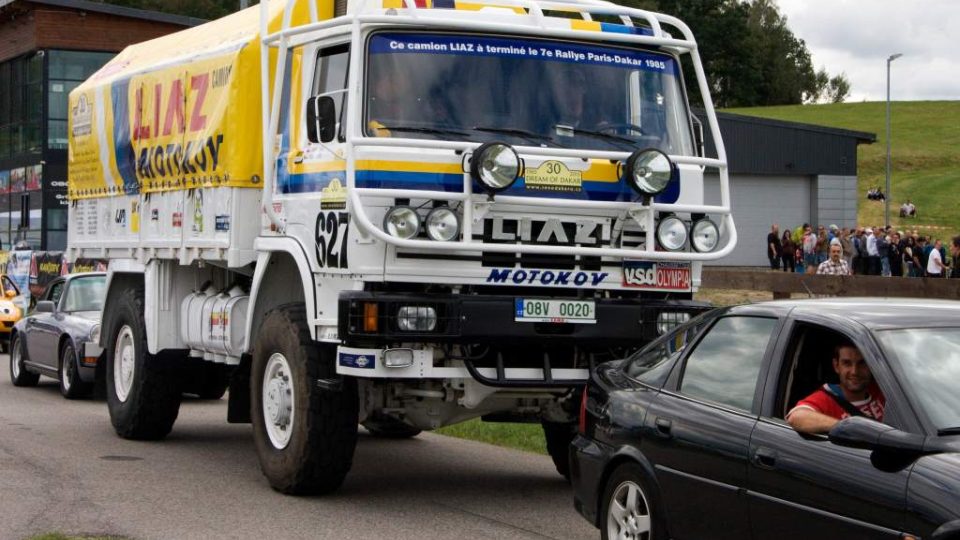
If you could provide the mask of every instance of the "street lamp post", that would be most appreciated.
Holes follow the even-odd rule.
[[[885,217],[885,227],[890,227],[890,210],[891,188],[891,156],[890,95],[890,84],[891,62],[902,56],[901,52],[888,57],[886,65],[887,69],[886,78],[887,87],[886,100],[886,191],[884,195],[885,207],[884,215]]]

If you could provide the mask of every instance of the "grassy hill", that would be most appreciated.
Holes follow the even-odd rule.
[[[892,173],[891,222],[898,229],[919,229],[922,234],[932,234],[945,240],[960,232],[960,101],[928,101],[924,102],[891,102]],[[883,225],[883,203],[866,200],[866,191],[872,186],[885,186],[885,102],[853,103],[730,109],[725,112],[877,133],[878,141],[871,145],[861,145],[859,149],[858,166],[860,198],[858,220],[861,224]],[[899,219],[899,205],[908,198],[917,206],[919,216],[915,219]]]

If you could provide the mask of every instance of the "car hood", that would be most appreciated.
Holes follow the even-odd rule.
[[[91,321],[95,322],[99,322],[101,318],[101,311],[80,311],[71,313],[71,315],[77,317]]]

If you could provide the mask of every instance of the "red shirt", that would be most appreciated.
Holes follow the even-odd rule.
[[[801,407],[805,407],[834,418],[843,419],[850,416],[827,392],[831,392],[829,385],[825,385],[797,403],[790,413]],[[875,382],[869,385],[867,390],[868,394],[866,400],[850,402],[853,406],[860,410],[866,416],[882,422],[885,408],[885,397]]]

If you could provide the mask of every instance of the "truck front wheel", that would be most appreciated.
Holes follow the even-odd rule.
[[[357,438],[358,402],[356,382],[349,378],[338,379],[335,372],[335,347],[314,343],[310,337],[303,304],[288,304],[268,312],[259,330],[252,357],[251,396],[251,418],[254,430],[254,440],[261,468],[272,487],[279,492],[296,495],[329,493],[339,488],[351,466]]]
[[[121,292],[114,307],[115,313],[110,330],[110,342],[106,348],[107,358],[106,377],[108,406],[112,423],[117,434],[125,439],[146,440],[162,439],[170,432],[177,417],[181,400],[179,359],[151,354],[147,351],[146,329],[143,316],[144,302],[143,289],[131,288]]]

